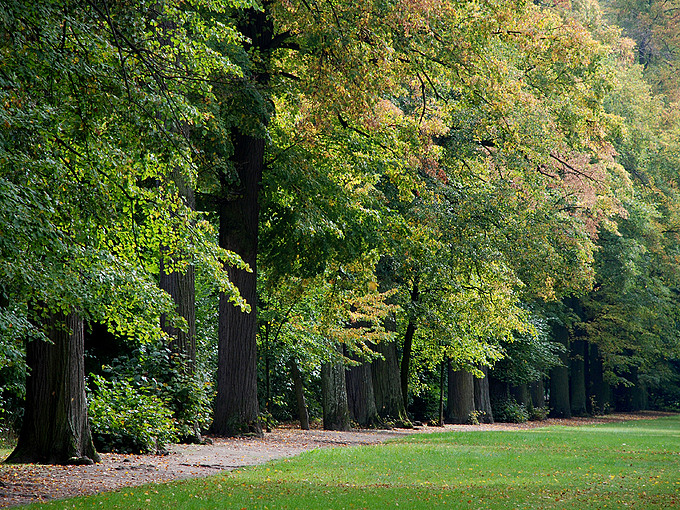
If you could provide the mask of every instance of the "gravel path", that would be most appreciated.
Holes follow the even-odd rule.
[[[273,459],[295,456],[301,452],[318,448],[367,445],[381,443],[387,440],[415,433],[461,430],[498,430],[523,429],[549,425],[580,425],[659,417],[664,413],[638,413],[634,414],[619,414],[596,418],[578,418],[567,420],[550,419],[543,422],[530,422],[525,424],[463,425],[448,425],[444,427],[424,427],[411,430],[354,430],[347,432],[338,432],[318,430],[304,431],[292,428],[280,428],[266,434],[264,438],[212,438],[213,445],[172,445],[168,456],[103,454],[101,463],[90,466],[0,465],[0,507],[8,507],[39,501],[46,501],[119,489],[153,482],[157,483],[186,478],[206,476],[225,470],[264,463]]]

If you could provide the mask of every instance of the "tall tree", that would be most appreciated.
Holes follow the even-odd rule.
[[[215,57],[206,44],[211,37],[231,38],[235,32],[215,33],[196,10],[171,2],[131,11],[116,4],[65,0],[32,4],[13,2],[4,4],[0,27],[4,59],[2,96],[8,107],[2,109],[2,138],[0,143],[1,229],[12,235],[13,245],[2,242],[2,279],[10,301],[20,306],[1,309],[25,324],[29,307],[44,309],[48,316],[60,313],[81,317],[68,324],[72,334],[59,336],[59,349],[39,349],[37,339],[29,349],[51,358],[37,361],[32,354],[28,360],[34,364],[27,386],[27,401],[42,405],[46,381],[75,393],[58,397],[81,404],[82,350],[82,319],[102,321],[112,330],[144,340],[162,337],[160,314],[174,314],[173,302],[156,286],[161,241],[214,269],[215,280],[236,300],[240,299],[216,265],[238,258],[216,248],[209,224],[196,220],[174,190],[150,184],[167,179],[172,168],[191,175],[191,148],[175,126],[185,122],[202,124],[202,112],[189,104],[189,95],[211,92],[203,79],[214,70],[230,68],[227,61]],[[20,439],[22,458],[30,456],[26,450],[48,442],[52,430],[63,435],[58,442],[72,443],[79,449],[52,456],[40,451],[35,454],[47,461],[69,461],[63,455],[94,457],[88,447],[86,406],[79,405],[46,414],[41,408],[33,418],[52,420],[38,426],[29,419]],[[179,27],[171,46],[160,45],[148,27],[169,18]]]
[[[46,311],[45,326],[48,342],[38,337],[27,343],[27,364],[29,368],[26,392],[27,397],[24,417],[17,446],[5,462],[12,463],[47,463],[90,464],[101,461],[93,443],[87,415],[87,404],[85,392],[84,353],[84,332],[83,319],[77,312],[57,313]]]

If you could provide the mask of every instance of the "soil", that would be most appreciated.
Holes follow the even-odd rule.
[[[643,412],[632,414],[614,414],[601,417],[586,418],[556,419],[519,424],[467,425],[447,425],[443,427],[417,427],[411,430],[398,429],[388,430],[354,430],[346,432],[315,430],[304,431],[291,426],[274,429],[262,438],[210,438],[213,444],[201,445],[171,445],[168,455],[142,455],[102,454],[102,463],[88,466],[29,465],[12,465],[0,464],[0,507],[7,507],[116,490],[148,483],[159,483],[186,478],[208,476],[226,470],[264,463],[273,459],[294,456],[304,451],[320,448],[378,444],[390,439],[416,433],[461,430],[500,430],[523,429],[552,425],[574,426],[621,421],[653,418],[668,415],[664,413]]]

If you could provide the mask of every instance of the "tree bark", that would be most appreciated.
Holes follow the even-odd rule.
[[[378,415],[386,421],[392,421],[399,426],[409,426],[410,422],[408,419],[401,392],[400,375],[395,342],[381,342],[370,346],[373,350],[382,354],[385,359],[376,359],[372,363],[373,388]]]
[[[220,209],[220,246],[237,253],[249,265],[251,272],[232,267],[227,268],[229,279],[238,288],[241,295],[251,307],[250,313],[245,312],[228,301],[224,293],[220,293],[219,308],[217,391],[213,429],[215,434],[229,436],[247,433],[262,434],[261,426],[258,419],[259,409],[257,394],[257,346],[256,342],[257,296],[256,290],[257,272],[256,260],[257,252],[259,204],[258,194],[264,151],[264,140],[239,134],[235,136],[234,159],[241,180],[242,194],[238,199],[223,203]]]
[[[572,416],[582,416],[587,413],[586,404],[586,384],[585,361],[586,343],[582,340],[575,340],[571,342],[570,359],[570,406]]]
[[[542,377],[530,384],[530,393],[533,407],[541,408],[545,407],[545,391],[543,379]]]
[[[343,364],[339,363],[324,363],[321,370],[322,386],[323,424],[325,430],[332,430],[345,431],[350,430],[350,421],[348,405],[345,372],[345,368]]]
[[[489,383],[489,387],[490,397],[494,400],[504,400],[510,398],[509,384],[505,381],[500,380],[492,375],[487,376]]]
[[[448,363],[446,365],[443,360],[440,364],[440,382],[439,401],[438,424],[442,428],[444,425],[445,418],[444,411],[444,383],[446,371]]]
[[[298,414],[301,430],[309,430],[310,428],[308,411],[305,399],[303,382],[301,373],[298,366],[297,361],[293,358],[291,358],[288,363],[291,372],[291,376],[293,381],[297,404]]]
[[[404,402],[404,409],[408,411],[409,398],[408,391],[410,364],[412,351],[413,339],[416,328],[415,320],[410,317],[405,334],[402,355],[400,370],[401,386],[401,391]],[[419,301],[419,296],[418,277],[416,276],[411,293],[411,302],[415,304]]]
[[[488,366],[480,365],[477,367],[483,372],[484,376],[482,379],[474,378],[474,393],[475,407],[481,414],[477,419],[482,423],[494,423],[494,419],[491,404],[488,371]]]
[[[167,272],[164,261],[164,256],[161,256],[160,265],[159,286],[171,296],[176,306],[177,313],[186,320],[188,328],[184,331],[169,324],[165,315],[161,317],[161,328],[171,336],[170,348],[175,353],[181,355],[186,363],[189,373],[193,373],[196,357],[196,327],[195,304],[195,269],[193,265],[189,265],[184,273],[177,271]],[[195,210],[194,190],[185,181],[184,177],[174,174],[173,179],[177,186],[180,194],[184,199],[188,208]]]
[[[345,371],[346,379],[347,396],[350,418],[363,427],[376,427],[380,422],[376,407],[371,368],[371,364],[367,362],[363,362],[359,365],[350,367]]]
[[[599,353],[599,349],[597,345],[591,343],[590,348],[589,377],[592,385],[589,394],[589,398],[591,402],[591,412],[597,415],[606,413],[609,409],[611,398],[610,385],[604,381],[604,371],[602,358]]]
[[[251,272],[231,267],[227,268],[229,278],[239,290],[240,294],[250,304],[251,310],[248,314],[230,303],[224,294],[220,294],[219,315],[217,392],[213,425],[213,430],[216,434],[229,436],[247,433],[262,435],[257,394],[257,346],[256,342],[257,320],[257,269],[259,202],[259,190],[263,176],[265,143],[264,136],[244,127],[243,130],[235,129],[232,137],[233,153],[230,159],[239,180],[237,188],[223,176],[222,181],[223,198],[219,208],[220,226],[219,241],[221,247],[236,253],[249,265]],[[247,87],[266,104],[269,84],[269,57],[273,40],[273,21],[265,3],[265,10],[249,9],[242,14],[237,25],[238,30],[250,41],[249,46],[260,54],[261,62],[255,64]],[[261,111],[261,126],[267,126],[266,113]],[[259,108],[257,101],[252,101],[254,108]]]
[[[413,338],[415,331],[415,324],[410,320],[405,333],[400,370],[400,376],[401,392],[403,400],[404,409],[408,409],[409,398],[408,391],[409,379],[410,363],[412,351]]]
[[[26,398],[24,418],[17,446],[5,463],[90,464],[101,461],[93,443],[88,418],[84,372],[84,328],[82,319],[75,311],[65,315],[60,313],[51,315],[44,325],[50,342],[35,340],[28,342],[26,352],[29,370],[26,380]]]
[[[510,393],[517,403],[521,404],[528,405],[530,397],[529,392],[528,386],[525,384],[520,384],[518,385],[511,385],[510,389]]]
[[[474,376],[470,373],[464,370],[453,370],[450,361],[448,364],[448,393],[446,415],[446,419],[447,423],[463,424],[468,423],[471,413],[475,411],[474,392]]]
[[[568,350],[569,336],[567,327],[556,323],[553,327],[553,332],[555,340],[563,345],[567,350],[558,355],[563,366],[553,367],[550,373],[550,399],[549,404],[551,408],[550,416],[560,418],[571,418],[571,410],[569,398]]]

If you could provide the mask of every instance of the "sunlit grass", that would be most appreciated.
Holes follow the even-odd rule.
[[[271,462],[263,466],[224,473],[217,476],[163,485],[153,485],[32,507],[74,508],[273,509],[361,509],[403,508],[412,509],[453,508],[497,509],[524,508],[584,508],[591,509],[680,507],[680,416],[662,419],[586,427],[552,427],[521,431],[462,432],[412,436],[380,446],[315,450],[291,459]]]

